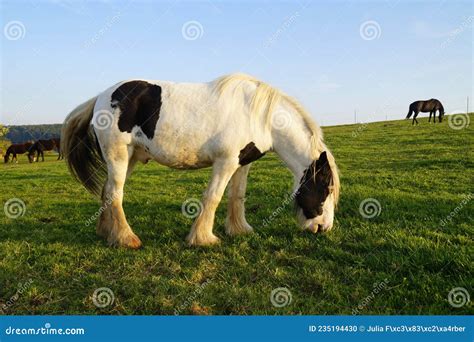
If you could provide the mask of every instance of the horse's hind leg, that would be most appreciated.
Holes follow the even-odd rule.
[[[415,111],[413,119],[413,123],[412,124],[414,125],[416,121],[416,125],[417,124],[419,123],[417,119],[415,118],[418,116],[419,112]]]
[[[236,235],[248,233],[253,231],[252,227],[247,222],[245,216],[245,208],[244,206],[248,172],[249,172],[250,164],[248,164],[239,168],[234,174],[231,179],[228,189],[229,200],[228,203],[228,209],[226,221],[226,233],[229,235]]]
[[[219,242],[219,240],[212,232],[213,228],[215,213],[227,185],[232,176],[238,167],[237,161],[226,159],[224,160],[219,160],[214,163],[213,167],[211,180],[203,197],[202,210],[194,223],[189,234],[186,239],[189,245],[211,245]]]
[[[142,244],[139,238],[134,234],[127,221],[122,207],[123,195],[123,190],[127,175],[127,173],[131,172],[130,163],[133,151],[125,146],[114,146],[103,155],[107,163],[108,175],[107,181],[103,189],[101,213],[97,227],[97,234],[105,237],[110,246],[125,247],[135,249],[140,248]]]

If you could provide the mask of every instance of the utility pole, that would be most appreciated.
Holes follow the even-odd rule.
[[[356,109],[354,109],[354,121],[355,125],[357,122],[357,118]]]

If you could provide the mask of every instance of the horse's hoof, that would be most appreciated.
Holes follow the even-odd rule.
[[[190,246],[208,246],[215,245],[220,243],[220,239],[216,236],[213,234],[206,236],[198,236],[195,234],[191,233],[187,236],[186,241],[189,247]]]
[[[138,249],[142,248],[142,243],[140,239],[135,235],[133,235],[123,243],[122,246],[123,247],[131,249]]]
[[[126,236],[117,241],[113,242],[109,242],[110,245],[114,247],[120,247],[130,249],[135,249],[133,250],[139,249],[142,247],[142,243],[140,239],[136,235],[132,233],[132,234]]]
[[[239,224],[231,224],[227,223],[226,226],[226,233],[230,236],[235,236],[248,234],[253,233],[253,228],[246,222]]]

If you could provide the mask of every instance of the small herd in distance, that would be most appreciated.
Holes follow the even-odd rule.
[[[57,160],[63,159],[60,147],[60,138],[52,138],[50,139],[41,139],[34,142],[28,142],[10,145],[6,151],[4,158],[4,163],[13,162],[18,162],[17,155],[26,153],[29,161],[31,163],[35,161],[38,162],[41,156],[41,158],[44,163],[44,151],[52,151],[54,150],[58,152],[58,156]],[[10,160],[10,155],[12,156]]]

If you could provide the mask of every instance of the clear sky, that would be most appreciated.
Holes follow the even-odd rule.
[[[473,97],[473,1],[432,1],[412,2],[395,0],[377,1],[214,1],[33,1],[1,1],[1,89],[0,122],[7,124],[61,123],[71,109],[122,79],[139,78],[194,82],[209,81],[221,75],[239,71],[251,74],[298,98],[321,125],[354,123],[354,110],[357,109],[357,121],[362,122],[404,118],[410,103],[419,99],[437,98],[442,101],[447,112],[466,110],[466,96]]]

